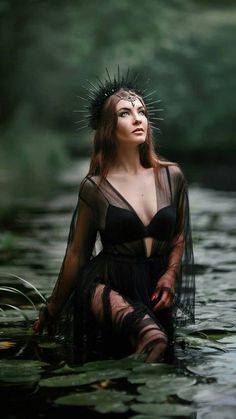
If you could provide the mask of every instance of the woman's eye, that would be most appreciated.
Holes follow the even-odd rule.
[[[140,114],[145,116],[145,110],[143,109],[139,111],[139,115]]]
[[[128,111],[124,111],[120,113],[119,116],[121,117],[125,117],[129,116],[130,112]],[[138,111],[138,114],[144,116],[146,116],[145,110],[143,109],[142,109]]]

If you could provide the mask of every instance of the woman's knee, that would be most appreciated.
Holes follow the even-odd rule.
[[[163,357],[166,350],[168,346],[168,338],[165,332],[159,328],[157,324],[154,323],[152,319],[143,319],[143,323],[144,327],[139,330],[136,349],[136,353],[147,353],[147,361],[151,362],[155,362],[160,361]]]
[[[147,354],[146,362],[161,362],[165,359],[164,358],[168,345],[168,341],[163,339],[157,339],[152,342],[148,346],[145,351]]]

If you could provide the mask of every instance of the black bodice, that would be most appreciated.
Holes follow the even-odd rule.
[[[154,238],[160,241],[166,241],[171,239],[175,231],[176,223],[176,208],[172,205],[166,206],[158,210],[151,220],[149,224],[145,226],[135,211],[128,209],[118,207],[110,204],[107,213],[105,227],[104,229],[100,231],[102,241],[103,245],[111,244],[126,243],[148,237]]]

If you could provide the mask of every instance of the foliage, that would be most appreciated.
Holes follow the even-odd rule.
[[[58,169],[66,165],[67,158],[63,144],[62,136],[57,133],[51,128],[39,125],[37,121],[33,120],[31,111],[28,106],[22,106],[10,121],[1,129],[0,179],[2,199],[2,203],[0,211],[0,216],[3,216],[7,209],[19,206],[25,206],[27,202],[22,202],[22,200],[33,203],[33,199],[40,194],[45,196],[50,191],[57,175]]]

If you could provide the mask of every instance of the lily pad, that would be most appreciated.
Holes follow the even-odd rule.
[[[140,394],[140,396],[136,396],[136,400],[143,403],[155,403],[166,402],[169,397],[176,394],[179,388],[183,388],[191,386],[196,383],[196,379],[188,377],[177,377],[173,375],[166,375],[168,376],[157,377],[155,381],[147,382],[147,385],[138,387],[138,391]]]
[[[131,369],[143,364],[143,357],[141,356],[134,355],[127,357],[120,360],[105,360],[89,362],[79,366],[72,366],[65,365],[61,368],[54,371],[54,374],[69,374],[81,372],[94,371],[107,371],[120,369],[123,370],[127,369]]]
[[[194,410],[192,407],[179,404],[165,403],[161,404],[157,403],[151,403],[147,404],[133,404],[130,406],[132,410],[138,413],[142,413],[148,416],[153,415],[153,417],[159,418],[161,416],[165,417],[172,416],[170,417],[179,416],[189,416]]]
[[[194,331],[190,333],[186,328],[184,333],[184,328],[181,329],[183,330],[179,330],[177,336],[177,341],[182,338],[182,339],[186,337],[187,336],[193,336],[205,338],[215,341],[218,341],[225,338],[233,336],[236,336],[234,332],[231,332],[227,330],[218,330],[218,328],[215,329],[214,327],[211,329],[204,329]]]
[[[40,348],[50,350],[54,350],[62,347],[62,344],[55,342],[41,342],[43,343],[39,343],[38,346]]]
[[[159,388],[155,387],[151,388],[148,388],[144,385],[137,388],[138,391],[140,395],[136,396],[135,398],[138,402],[145,403],[161,403],[166,401],[169,394],[167,390],[166,392],[166,388]]]
[[[133,369],[131,373],[128,377],[128,381],[131,383],[147,383],[156,382],[158,385],[158,379],[163,375],[169,374],[175,372],[175,368],[173,366],[162,363],[145,363]]]
[[[32,328],[18,327],[0,327],[0,337],[5,339],[6,338],[14,338],[30,336],[34,333],[32,333]]]
[[[219,334],[217,333],[224,334],[228,334],[229,332],[234,333],[235,333],[236,329],[235,324],[231,318],[231,320],[232,324],[228,324],[225,322],[214,319],[218,314],[215,310],[212,314],[212,316],[213,320],[211,321],[202,319],[200,323],[189,325],[187,329],[181,329],[187,331],[187,334],[193,334],[198,332],[202,332],[206,334],[207,335],[212,333],[213,332]],[[209,307],[208,310],[205,315],[205,316],[209,318],[210,313],[209,312]]]
[[[175,391],[180,387],[192,386],[192,385],[196,384],[196,378],[194,377],[177,376],[173,374],[168,374],[168,375],[160,377],[159,378],[158,383],[159,381],[159,387],[164,388],[167,386],[170,390],[171,391]],[[152,383],[148,382],[147,381],[146,385],[149,389],[153,387]],[[175,394],[177,393],[173,393],[171,394]]]
[[[11,370],[11,371],[15,372],[19,370],[26,371],[38,370],[38,371],[42,369],[42,367],[46,366],[47,364],[38,360],[15,360],[1,359],[0,362],[0,374],[5,369]]]
[[[0,379],[0,383],[6,384],[23,385],[32,385],[37,383],[40,379],[40,375],[34,374],[24,374],[26,375],[18,376],[9,376],[1,377]]]
[[[222,351],[226,351],[227,349],[227,347],[225,345],[206,338],[202,338],[193,336],[192,335],[188,335],[183,338],[177,338],[176,342],[183,342],[183,340],[186,346],[197,348],[203,348],[207,347],[217,349]]]
[[[41,361],[35,361],[13,360],[0,360],[0,383],[10,383],[19,385],[22,384],[32,384],[39,381],[40,377],[40,373],[42,372],[42,365],[46,365],[39,362]]]
[[[114,369],[109,371],[90,371],[78,374],[69,374],[51,377],[51,378],[44,379],[40,381],[39,385],[43,387],[52,387],[56,388],[61,387],[75,387],[88,384],[99,381],[109,379],[116,379],[126,377],[128,374],[128,372],[124,370],[116,370]]]
[[[133,395],[129,395],[122,391],[110,390],[99,390],[92,392],[87,392],[71,394],[70,395],[61,397],[55,400],[55,405],[72,406],[94,406],[95,410],[101,413],[108,413],[112,412],[117,413],[124,413],[130,408],[124,403],[129,402],[133,399]]]

